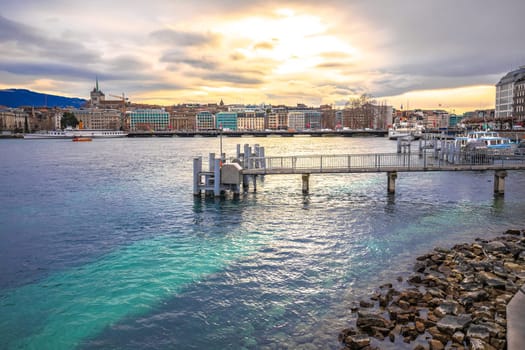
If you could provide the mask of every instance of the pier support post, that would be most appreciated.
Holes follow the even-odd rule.
[[[208,164],[209,169],[208,171],[212,172],[214,171],[214,167],[215,153],[209,153],[209,157]]]
[[[221,164],[221,159],[219,158],[214,160],[214,196],[216,197],[220,197],[221,193],[221,175],[220,177],[221,170],[220,172]]]
[[[194,196],[200,196],[201,192],[200,186],[201,178],[200,174],[202,170],[202,157],[196,157],[194,158],[193,159],[193,192]]]
[[[505,170],[496,170],[494,176],[494,193],[497,195],[502,195],[504,194],[505,182],[505,178],[507,175],[507,171]]]
[[[387,192],[390,193],[395,193],[395,181],[397,177],[397,172],[395,171],[391,172],[387,172],[387,176],[388,180],[387,185]]]
[[[251,156],[251,149],[249,145],[250,144],[244,144],[244,149],[243,162],[244,160],[243,168],[249,169],[250,168],[250,164],[249,159]]]
[[[249,190],[249,175],[243,175],[242,185],[243,189],[243,192],[248,192]]]
[[[309,178],[310,174],[302,174],[302,193],[305,195],[309,193]]]

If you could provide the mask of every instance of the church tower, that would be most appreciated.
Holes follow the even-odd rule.
[[[105,96],[103,92],[99,90],[98,77],[97,75],[96,80],[96,85],[90,94],[91,99],[90,103],[92,107],[98,107],[99,103],[105,100]]]

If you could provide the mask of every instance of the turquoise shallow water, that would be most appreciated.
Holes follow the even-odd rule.
[[[143,349],[199,348],[223,349],[295,348],[308,347],[338,349],[337,333],[349,315],[344,305],[358,299],[374,286],[406,273],[413,259],[436,245],[445,246],[479,237],[497,235],[507,228],[525,227],[525,173],[509,172],[505,199],[493,198],[491,172],[399,174],[395,196],[387,196],[385,174],[333,175],[311,176],[311,195],[300,195],[300,176],[268,176],[259,183],[257,193],[248,193],[236,201],[195,200],[191,194],[192,157],[218,149],[218,139],[195,139],[140,139],[100,140],[78,145],[65,141],[1,140],[0,160],[4,166],[0,170],[0,243],[0,348],[13,349],[129,348]],[[360,153],[395,151],[395,143],[382,139],[320,138],[224,138],[224,151],[233,155],[236,143],[264,144],[267,155]]]

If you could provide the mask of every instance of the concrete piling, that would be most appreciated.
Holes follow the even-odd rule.
[[[194,157],[193,160],[193,192],[194,196],[200,196],[201,192],[200,188],[201,182],[201,178],[200,174],[202,170],[202,157]]]
[[[397,177],[397,172],[395,171],[391,172],[387,172],[387,192],[390,193],[395,193],[395,181]]]
[[[306,195],[307,194],[309,193],[309,180],[310,174],[302,174],[302,193]]]
[[[504,194],[505,184],[505,178],[507,175],[507,171],[505,170],[496,170],[494,176],[494,193],[497,195],[502,195]]]

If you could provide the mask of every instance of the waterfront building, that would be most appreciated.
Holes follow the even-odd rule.
[[[63,111],[59,108],[37,107],[38,108],[30,107],[23,108],[29,116],[28,124],[30,133],[41,130],[57,130],[61,129],[61,119],[63,115]]]
[[[29,116],[23,109],[19,108],[4,108],[0,110],[0,131],[20,132],[19,133],[24,131],[25,124]],[[30,128],[32,127],[29,125],[27,126]]]
[[[424,111],[419,111],[418,115],[422,115],[422,118],[418,118],[418,120],[424,119],[424,123],[423,125],[427,128],[449,128],[449,113],[444,110],[426,110]]]
[[[237,130],[238,128],[238,116],[237,112],[220,112],[215,115],[216,124],[215,125],[216,128],[226,130]]]
[[[514,90],[513,113],[513,118],[512,122],[513,126],[518,126],[525,127],[525,76],[515,82]]]
[[[129,112],[130,131],[164,131],[169,129],[169,113],[164,110],[160,109],[137,109],[137,110]]]
[[[170,113],[170,126],[172,130],[187,131],[196,129],[196,117],[197,113],[202,112],[208,112],[214,114],[219,108],[215,105],[210,108],[209,105],[204,105],[192,103],[185,103],[187,104],[182,104],[166,107],[165,110]]]
[[[267,115],[267,129],[276,130],[278,129],[277,124],[278,126],[278,114],[272,112]]]
[[[211,112],[207,111],[201,111],[196,114],[195,119],[196,120],[195,125],[195,129],[198,130],[208,130],[215,129],[215,117]]]
[[[292,111],[288,112],[288,127],[293,130],[302,130],[306,128],[305,125],[305,117],[304,112],[296,111]]]
[[[267,116],[266,128],[274,130],[288,130],[288,109],[284,106],[278,106],[276,107],[272,107],[269,114]]]
[[[305,111],[305,123],[306,121],[305,127],[308,129],[321,129],[322,123],[322,116],[321,112],[317,111]]]
[[[105,94],[99,89],[98,78],[97,76],[96,80],[96,84],[90,94],[90,105],[94,107],[98,107],[102,101],[103,102],[105,99]]]
[[[504,129],[508,127],[507,123],[502,121],[502,119],[495,120],[495,109],[488,109],[484,110],[478,110],[466,112],[463,115],[462,123],[467,124],[471,127],[483,129],[491,129],[495,128],[500,129]]]
[[[85,108],[75,109],[70,110],[85,129],[106,130],[119,130],[123,127],[122,118],[123,118],[121,113],[119,110],[111,109]]]
[[[334,125],[333,129],[341,129],[343,126],[343,112],[342,110],[338,110],[335,112],[335,116]]]
[[[517,107],[514,102],[515,98],[514,94],[516,93],[515,87],[516,83],[520,83],[523,78],[525,78],[525,66],[522,66],[518,69],[510,72],[500,79],[496,86],[495,118],[504,121],[511,121],[513,117],[513,107]]]
[[[243,112],[237,113],[237,124],[238,130],[248,130],[261,131],[265,129],[266,121],[266,114],[264,111],[252,109],[254,110],[249,109]]]
[[[121,111],[122,115],[126,115],[126,107],[132,106],[126,97],[124,93],[122,93],[122,96],[108,95],[119,99],[115,100],[107,100],[104,94],[99,88],[98,76],[96,80],[96,85],[90,93],[90,100],[86,104],[87,107],[95,108],[108,109],[117,109]],[[136,108],[140,108],[139,106],[135,106]]]
[[[195,130],[195,113],[190,113],[192,114],[176,111],[170,112],[170,128],[173,130],[185,131],[190,130]]]
[[[336,111],[337,110],[333,109],[331,105],[320,105],[319,109],[321,113],[321,128],[326,129],[335,129],[336,123],[335,118],[336,120]]]
[[[452,128],[460,126],[463,116],[458,115],[454,114],[451,114],[449,117],[449,121],[448,125]]]
[[[297,110],[295,111],[290,111],[288,114],[288,124],[289,128],[300,131],[300,130],[311,129],[321,129],[321,112],[313,110]]]

